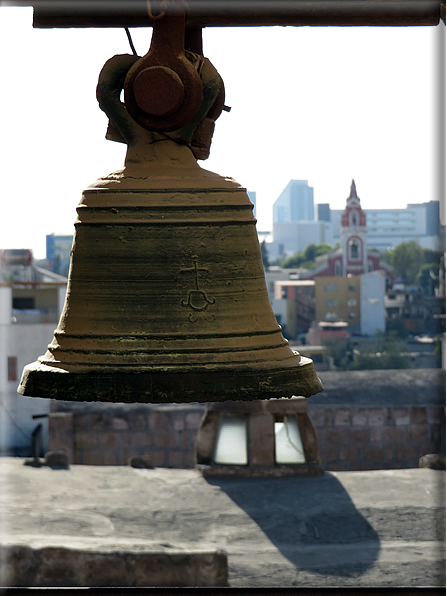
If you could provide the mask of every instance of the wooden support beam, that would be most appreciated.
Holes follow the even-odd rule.
[[[190,11],[186,27],[292,26],[436,26],[440,20],[442,12],[445,16],[445,3],[434,0],[188,0]],[[153,24],[147,15],[147,0],[0,0],[0,4],[12,6],[34,6],[34,28],[95,27],[145,27]]]

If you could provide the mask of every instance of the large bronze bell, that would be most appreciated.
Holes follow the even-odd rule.
[[[61,319],[45,355],[24,369],[18,392],[23,395],[64,400],[128,402],[186,402],[265,399],[298,395],[307,397],[323,390],[311,360],[292,350],[282,335],[269,302],[252,207],[245,189],[233,181],[200,168],[192,151],[201,152],[206,143],[200,135],[210,128],[223,107],[221,78],[208,60],[186,52],[187,57],[200,74],[204,100],[194,118],[172,133],[156,132],[138,124],[119,98],[127,75],[139,58],[132,56],[116,56],[107,62],[100,75],[97,92],[98,101],[110,119],[109,138],[127,142],[128,148],[124,167],[89,186],[83,193],[77,214],[66,300]]]

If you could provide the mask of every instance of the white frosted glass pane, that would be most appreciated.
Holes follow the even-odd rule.
[[[304,451],[297,423],[296,417],[292,416],[284,416],[284,422],[275,422],[275,445],[276,463],[283,464],[305,463]]]
[[[247,439],[246,420],[242,417],[221,417],[220,422],[219,429],[216,443],[216,447],[214,460],[216,464],[222,464],[245,465],[248,463],[247,448]]]

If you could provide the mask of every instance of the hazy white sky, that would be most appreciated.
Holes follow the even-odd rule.
[[[314,187],[315,203],[329,203],[333,209],[343,209],[353,177],[364,208],[405,207],[407,203],[440,199],[445,165],[441,163],[441,85],[445,83],[441,57],[445,52],[445,25],[432,28],[297,28],[205,29],[204,52],[222,75],[226,89],[226,104],[233,108],[217,120],[210,158],[200,166],[235,179],[257,194],[258,230],[270,229],[273,203],[290,179],[305,179]],[[40,30],[32,28],[32,9],[0,7],[0,76],[2,83],[0,98],[0,191],[1,195],[0,248],[32,248],[37,259],[45,256],[45,234],[71,234],[82,190],[97,178],[122,167],[126,146],[105,140],[107,118],[98,108],[95,93],[98,74],[106,60],[116,54],[131,53],[124,29],[94,29]],[[149,49],[151,30],[130,29],[138,54],[144,55]]]

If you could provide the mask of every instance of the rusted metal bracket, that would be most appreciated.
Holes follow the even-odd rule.
[[[445,2],[433,0],[188,0],[190,11],[186,27],[294,26],[436,26],[442,19],[445,23]],[[152,26],[153,20],[148,16],[146,0],[8,0],[7,4],[11,6],[34,6],[34,28],[70,27],[143,27]]]
[[[188,7],[184,0],[164,0],[157,4],[158,16],[153,16],[149,2],[149,13],[154,22],[150,50],[128,72],[124,85],[124,97],[126,107],[133,119],[148,130],[167,132],[177,130],[188,123],[197,113],[202,103],[202,85],[200,74],[203,59],[200,55],[189,52],[187,57],[185,53],[185,23]]]

